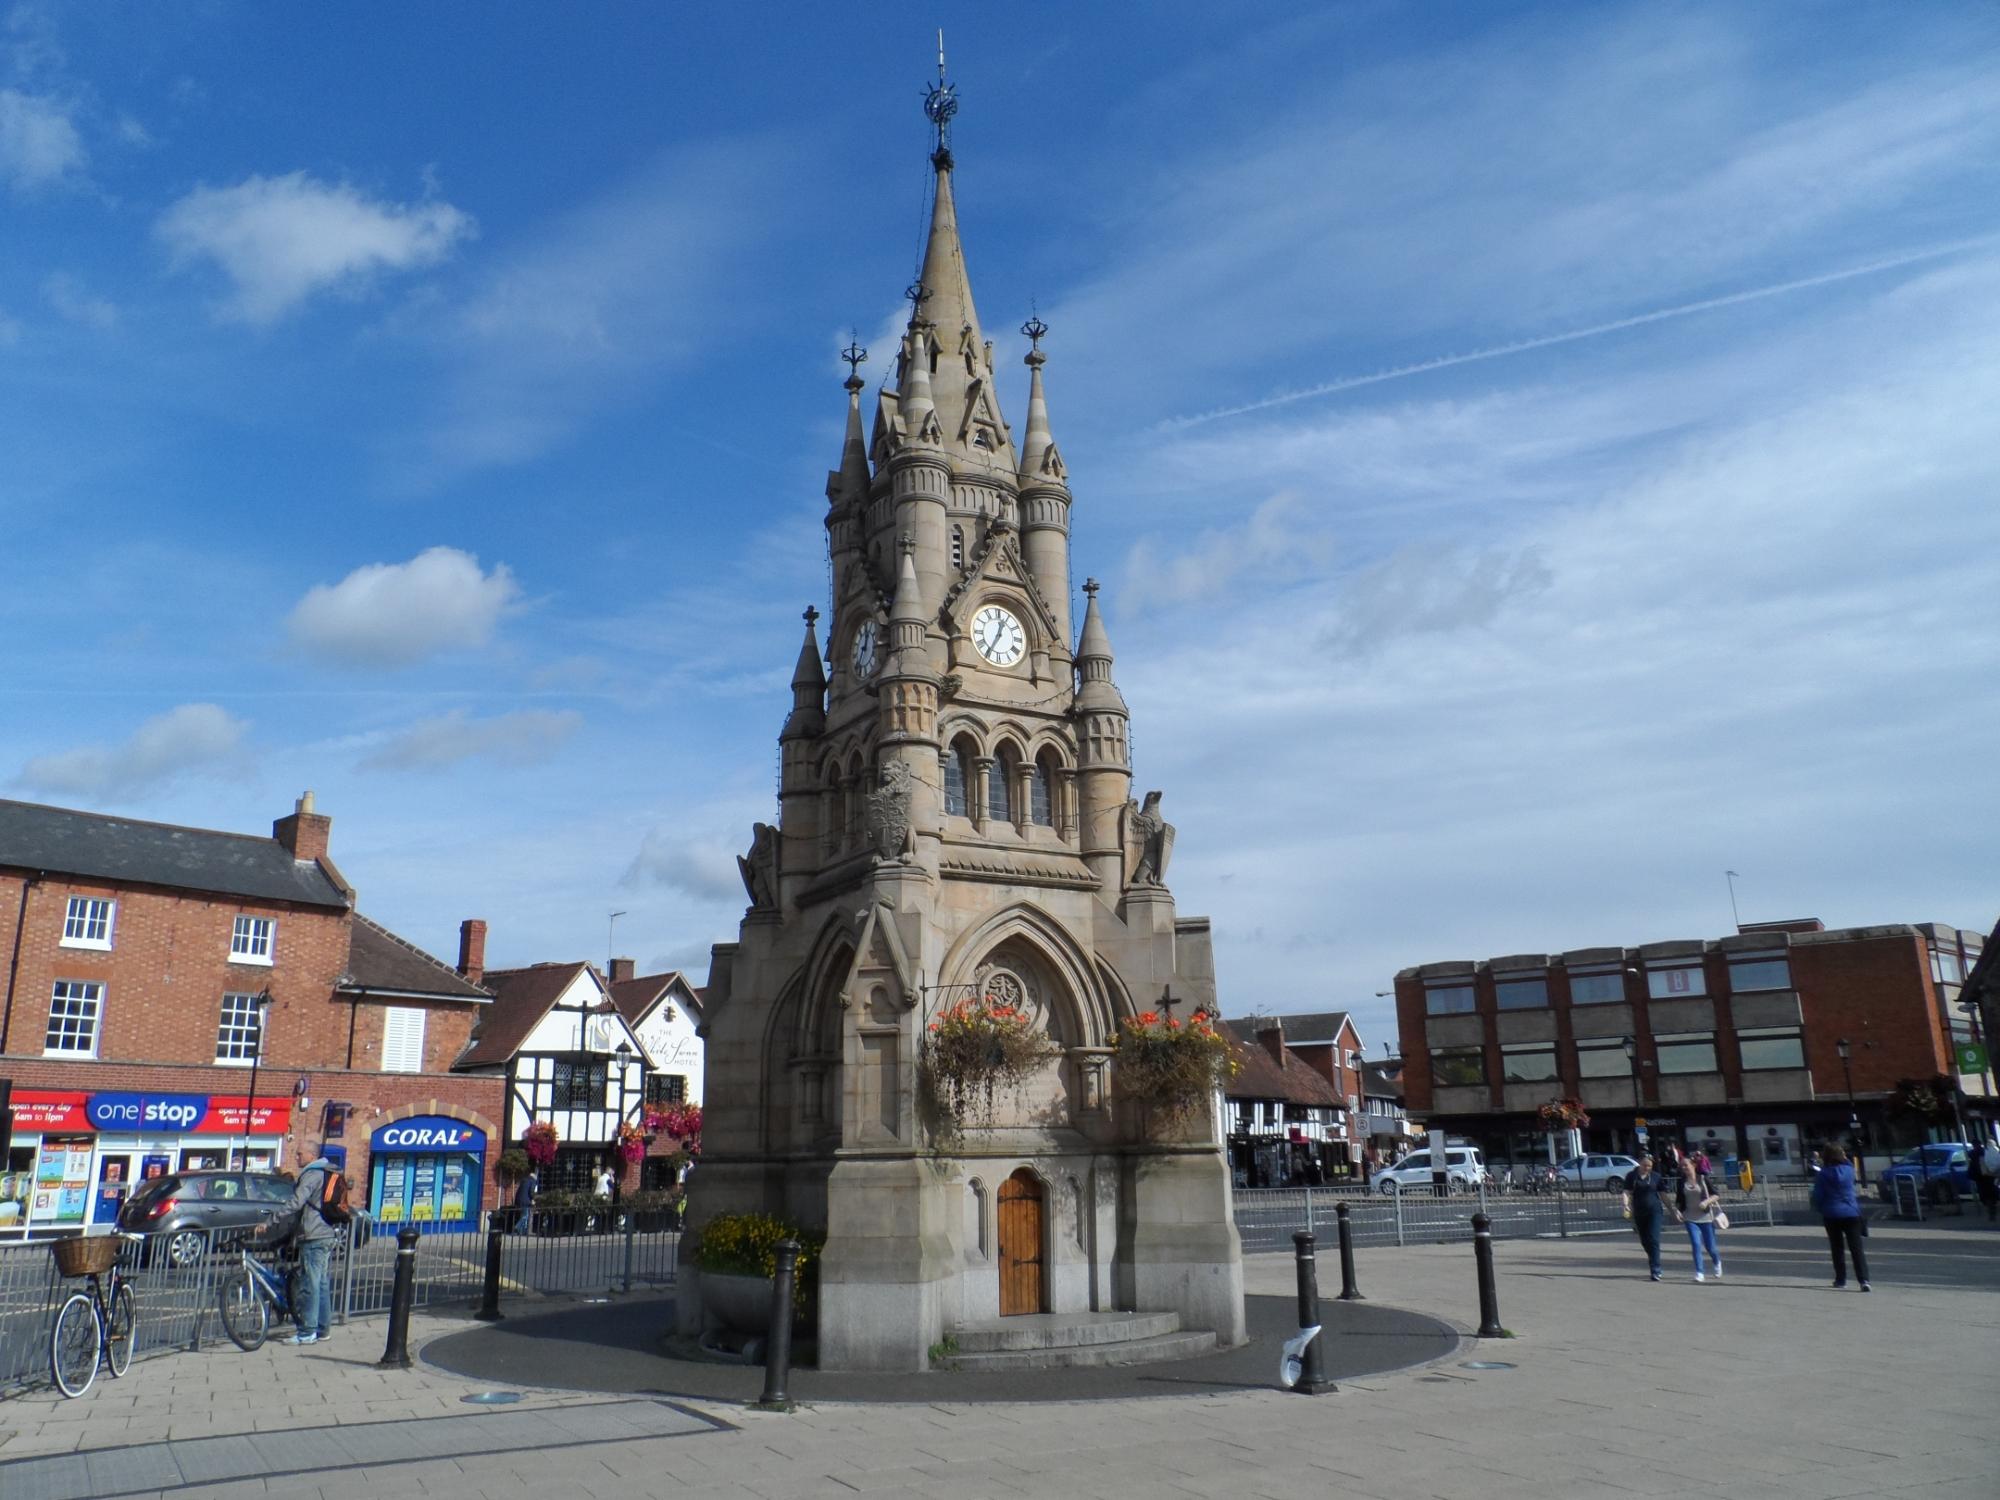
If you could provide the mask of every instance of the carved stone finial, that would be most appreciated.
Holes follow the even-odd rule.
[[[809,629],[815,626],[820,614],[815,606],[808,605],[803,614],[803,618]]]
[[[914,535],[906,530],[899,535],[898,544],[900,551],[906,555],[914,552],[915,546]]]
[[[1095,578],[1087,578],[1082,586],[1083,592],[1088,596],[1094,598],[1099,591],[1100,585]]]

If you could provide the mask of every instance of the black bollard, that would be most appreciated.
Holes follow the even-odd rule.
[[[376,1367],[386,1369],[410,1369],[413,1363],[408,1350],[408,1329],[414,1293],[416,1251],[419,1235],[415,1227],[406,1225],[397,1234],[398,1247],[387,1341],[384,1354]]]
[[[1490,1217],[1483,1213],[1474,1213],[1472,1220],[1481,1320],[1476,1336],[1483,1338],[1506,1336],[1506,1331],[1500,1324],[1497,1303],[1497,1292],[1495,1283]]]
[[[1298,1296],[1298,1320],[1300,1331],[1320,1326],[1316,1272],[1315,1236],[1309,1231],[1294,1231]],[[1291,1388],[1296,1393],[1315,1395],[1335,1391],[1335,1384],[1325,1376],[1322,1343],[1325,1332],[1307,1342],[1300,1354],[1300,1375]]]
[[[801,1247],[797,1239],[785,1238],[775,1246],[776,1267],[773,1280],[770,1319],[767,1342],[763,1394],[755,1405],[760,1410],[790,1411],[794,1407],[787,1394],[791,1356],[791,1340],[796,1263]]]
[[[489,1222],[482,1300],[480,1308],[474,1315],[478,1321],[500,1321],[503,1317],[499,1305],[503,1247],[503,1233],[496,1214]]]
[[[1336,1207],[1338,1230],[1338,1240],[1342,1279],[1342,1289],[1337,1300],[1350,1301],[1365,1300],[1358,1289],[1355,1270],[1349,1204],[1342,1200]]]

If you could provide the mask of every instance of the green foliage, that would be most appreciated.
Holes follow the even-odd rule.
[[[920,1052],[919,1098],[939,1145],[952,1146],[973,1114],[990,1119],[997,1089],[1018,1087],[1061,1050],[1046,1034],[1034,1028],[1025,1011],[990,994],[956,1002],[928,1024]]]
[[[955,1355],[959,1352],[959,1345],[954,1335],[947,1334],[942,1340],[928,1347],[928,1360],[934,1364]]]
[[[518,1146],[503,1150],[496,1163],[496,1175],[501,1181],[513,1183],[521,1181],[529,1174],[531,1163],[526,1151]]]
[[[775,1277],[778,1243],[789,1237],[800,1243],[794,1286],[794,1305],[803,1311],[817,1282],[818,1263],[826,1241],[826,1233],[766,1214],[727,1214],[715,1216],[702,1227],[695,1260],[703,1271],[724,1274]]]
[[[1197,1010],[1186,1024],[1151,1010],[1124,1020],[1114,1054],[1118,1089],[1125,1095],[1145,1101],[1166,1120],[1181,1120],[1207,1107],[1216,1092],[1241,1069],[1224,1038],[1206,1012]]]

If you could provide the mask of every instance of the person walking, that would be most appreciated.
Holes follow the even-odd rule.
[[[1975,1190],[1979,1202],[1984,1206],[1989,1224],[2000,1220],[2000,1145],[1989,1143],[1981,1149],[1976,1149],[1970,1153]]]
[[[1847,1258],[1851,1254],[1860,1291],[1872,1291],[1863,1244],[1862,1213],[1855,1187],[1854,1172],[1842,1147],[1830,1143],[1822,1149],[1822,1167],[1815,1178],[1810,1197],[1812,1207],[1821,1214],[1830,1249],[1835,1276],[1833,1287],[1842,1289],[1847,1283]]]
[[[1694,1280],[1698,1283],[1705,1281],[1703,1259],[1705,1254],[1715,1277],[1721,1279],[1723,1272],[1716,1239],[1716,1216],[1721,1201],[1706,1175],[1699,1170],[1696,1159],[1685,1157],[1676,1194],[1676,1215],[1688,1231],[1694,1263]]]
[[[517,1184],[514,1202],[515,1215],[513,1227],[516,1233],[531,1233],[534,1201],[540,1186],[538,1172],[531,1166],[528,1172]]]
[[[328,1176],[340,1170],[321,1147],[320,1154],[304,1168],[283,1211],[258,1228],[257,1236],[261,1241],[273,1227],[286,1224],[300,1252],[300,1272],[296,1288],[295,1331],[284,1343],[296,1346],[311,1345],[330,1338],[331,1300],[329,1293],[329,1263],[333,1247],[345,1232],[327,1221],[321,1210]]]
[[[1655,1161],[1650,1153],[1641,1153],[1636,1168],[1623,1179],[1623,1208],[1647,1254],[1651,1280],[1657,1282],[1663,1279],[1661,1255],[1661,1232],[1664,1221],[1663,1196],[1668,1184],[1655,1169]]]

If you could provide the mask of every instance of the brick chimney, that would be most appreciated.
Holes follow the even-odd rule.
[[[1284,1036],[1281,1019],[1271,1018],[1259,1022],[1256,1034],[1258,1042],[1264,1047],[1282,1070],[1286,1062]]]
[[[293,814],[275,821],[273,825],[273,837],[299,861],[314,861],[325,858],[328,852],[331,818],[314,811],[314,794],[309,788],[298,800]]]
[[[467,919],[461,922],[459,954],[457,972],[469,982],[475,985],[482,983],[484,971],[484,955],[488,926],[484,919]]]
[[[634,959],[627,957],[610,959],[609,982],[616,983],[629,980],[635,977],[636,964]]]

